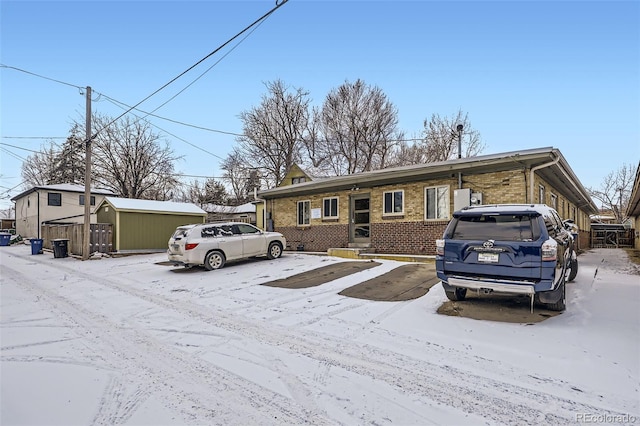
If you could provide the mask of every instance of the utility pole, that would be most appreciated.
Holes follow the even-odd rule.
[[[462,141],[462,132],[464,127],[463,124],[459,124],[455,127],[458,133],[458,159],[462,158],[461,157]],[[458,174],[458,185],[459,189],[462,189],[462,174],[460,171]]]
[[[84,206],[83,248],[82,253],[82,260],[87,260],[90,255],[90,234],[91,230],[90,226],[91,192],[91,86],[86,86],[86,117],[85,162],[85,183]]]

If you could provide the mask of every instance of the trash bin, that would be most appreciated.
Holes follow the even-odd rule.
[[[43,239],[32,239],[30,240],[31,246],[31,251],[32,255],[42,254],[43,252]]]
[[[54,254],[54,258],[63,258],[68,256],[68,239],[54,239],[52,241]]]
[[[11,234],[9,233],[0,233],[0,246],[8,246],[10,243]]]

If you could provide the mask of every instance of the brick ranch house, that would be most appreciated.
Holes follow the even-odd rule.
[[[555,208],[563,219],[573,219],[579,228],[579,248],[587,248],[589,243],[590,222],[589,215],[597,213],[597,207],[558,149],[548,147],[542,148],[450,160],[441,162],[400,167],[322,179],[312,180],[297,167],[292,168],[279,187],[260,191],[258,195],[258,224],[285,234],[289,250],[326,251],[330,248],[367,248],[379,253],[435,255],[434,241],[442,235],[454,211],[471,204],[543,203]]]

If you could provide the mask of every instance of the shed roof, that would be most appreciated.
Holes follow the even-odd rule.
[[[85,192],[85,185],[75,184],[66,183],[64,184],[38,185],[33,187],[11,198],[11,201],[15,201],[27,195],[40,189],[50,191],[59,191],[81,193]],[[91,188],[91,195],[115,195],[115,193],[110,190],[106,189],[95,188]]]
[[[498,171],[519,169],[528,170],[541,166],[535,172],[565,196],[568,200],[589,213],[597,213],[597,207],[558,149],[551,147],[540,148],[456,159],[438,162],[398,167],[334,177],[259,191],[258,197],[267,199],[306,195],[332,191],[343,191],[355,188],[368,188],[376,186],[394,184],[449,177],[454,173],[486,173]]]
[[[186,203],[167,201],[148,200],[113,197],[105,197],[101,205],[96,208],[100,208],[104,203],[108,203],[115,209],[121,211],[151,212],[166,213],[176,213],[196,215],[207,215],[206,211],[191,203]]]

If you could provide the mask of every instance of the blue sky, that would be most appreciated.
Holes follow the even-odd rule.
[[[559,148],[584,186],[598,187],[605,175],[626,163],[636,165],[640,159],[640,1],[335,1],[289,0],[239,44],[232,43],[138,107],[149,112],[186,89],[154,113],[177,121],[224,132],[241,133],[240,113],[259,104],[266,91],[265,82],[281,79],[289,86],[305,88],[318,107],[331,89],[359,78],[381,88],[398,109],[400,126],[408,137],[419,136],[425,119],[436,113],[449,117],[462,108],[486,145],[485,154],[550,146]],[[55,82],[12,69],[0,68],[0,209],[12,205],[7,199],[20,192],[21,160],[48,141],[42,137],[66,138],[73,120],[84,121],[85,99],[74,86],[91,86],[95,93],[92,110],[115,117],[124,111],[106,100],[106,96],[129,105],[137,104],[275,6],[275,1],[1,1],[0,6],[1,63],[59,81]],[[236,144],[233,135],[198,129],[152,118],[156,131],[163,132],[176,154],[185,157],[175,165],[178,173],[199,176],[221,177],[219,164]]]

